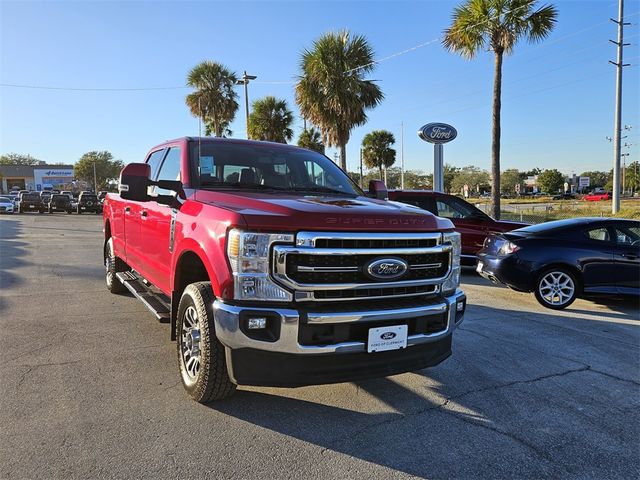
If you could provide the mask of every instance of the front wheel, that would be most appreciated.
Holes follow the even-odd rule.
[[[566,308],[573,303],[577,296],[578,290],[578,282],[574,274],[563,268],[558,267],[544,271],[538,278],[536,282],[535,294],[536,298],[540,304],[547,308],[558,310]]]
[[[212,292],[210,282],[199,282],[188,285],[185,289],[179,303],[177,317],[177,352],[181,377],[184,387],[193,399],[201,403],[205,403],[226,398],[234,393],[236,386],[229,378],[227,371],[224,346],[220,343],[215,334],[213,308],[214,296]]]
[[[80,207],[79,205],[76,210],[76,211],[77,214],[81,214],[82,212],[81,208]]]

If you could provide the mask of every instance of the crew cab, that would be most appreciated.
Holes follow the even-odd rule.
[[[437,365],[450,355],[453,331],[463,318],[467,299],[459,287],[460,235],[453,230],[453,224],[426,211],[385,201],[387,193],[382,183],[372,182],[369,197],[325,155],[288,145],[235,139],[181,138],[151,148],[144,163],[129,164],[121,171],[118,194],[108,194],[104,202],[104,255],[107,288],[115,294],[126,289],[143,302],[158,320],[170,323],[171,338],[176,341],[180,375],[185,389],[195,400],[204,403],[230,396],[238,385],[290,387],[348,381],[411,371]]]
[[[95,193],[89,192],[81,192],[78,198],[76,208],[76,212],[79,214],[91,212],[97,214],[102,212],[102,206]]]
[[[435,215],[452,220],[455,228],[461,235],[462,250],[461,255],[463,265],[476,265],[477,255],[482,248],[485,240],[491,234],[508,232],[529,225],[525,223],[509,221],[497,221],[473,205],[458,197],[441,192],[422,190],[392,190],[388,192],[389,200],[410,204],[431,212]]]
[[[52,194],[48,203],[47,208],[49,214],[56,212],[63,211],[67,213],[67,214],[71,214],[73,210],[69,196],[64,194]]]
[[[19,198],[18,209],[18,213],[23,213],[31,211],[37,211],[40,213],[44,213],[45,207],[40,195],[38,192],[28,192],[26,193],[21,193]]]

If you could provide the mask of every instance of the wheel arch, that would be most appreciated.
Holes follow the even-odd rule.
[[[110,220],[106,219],[104,224],[103,233],[104,231],[103,250],[103,260],[106,259],[107,249],[107,243],[111,237],[111,229]]]
[[[192,249],[185,249],[178,255],[172,272],[171,305],[171,315],[170,319],[171,327],[171,339],[175,341],[177,334],[176,330],[178,307],[179,302],[185,288],[190,284],[197,282],[207,281],[211,283],[215,296],[217,282],[213,277],[201,255]]]
[[[575,278],[577,283],[576,288],[578,294],[582,294],[583,286],[582,272],[580,268],[575,265],[566,262],[560,261],[556,261],[544,265],[535,271],[534,276],[533,274],[534,282],[533,288],[535,291],[539,279],[542,274],[554,268],[559,268],[567,270],[573,274]]]

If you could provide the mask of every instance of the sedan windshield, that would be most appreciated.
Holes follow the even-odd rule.
[[[202,188],[221,189],[238,188],[270,191],[292,191],[325,194],[362,195],[362,192],[349,177],[332,162],[321,154],[307,150],[264,145],[251,145],[222,142],[216,143],[204,142],[200,145],[194,142],[191,148],[191,157],[199,175],[199,183]]]

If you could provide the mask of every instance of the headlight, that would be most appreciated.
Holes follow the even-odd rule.
[[[274,243],[293,243],[294,238],[293,234],[275,233],[263,233],[249,232],[233,229],[229,231],[227,242],[227,252],[234,278],[234,299],[239,300],[280,301],[292,301],[291,293],[274,283],[270,277],[269,262],[270,246]]]
[[[458,287],[460,283],[460,265],[461,245],[460,234],[457,232],[449,232],[443,234],[443,243],[452,245],[451,258],[451,270],[450,274],[442,285],[442,290],[443,294],[448,294],[454,292]]]

